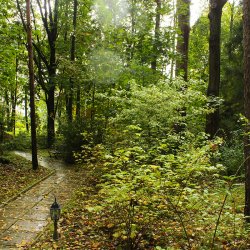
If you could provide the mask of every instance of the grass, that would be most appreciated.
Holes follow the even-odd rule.
[[[5,202],[22,191],[27,188],[31,185],[43,178],[52,171],[41,167],[36,171],[32,170],[32,163],[25,159],[20,156],[18,156],[13,153],[8,153],[1,156],[0,165],[0,204]]]

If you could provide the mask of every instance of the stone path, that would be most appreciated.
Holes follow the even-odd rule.
[[[45,158],[39,157],[39,164],[45,167],[57,170],[55,173],[20,196],[16,199],[0,209],[0,250],[9,249],[21,249],[21,246],[32,242],[49,222],[49,209],[54,200],[55,195],[59,204],[62,206],[71,198],[71,194],[77,185],[75,182],[74,173],[70,172],[70,167],[66,165],[62,162],[56,161],[50,158]],[[31,159],[31,155],[27,153],[14,152],[28,159]]]

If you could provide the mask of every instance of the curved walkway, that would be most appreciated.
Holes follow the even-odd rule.
[[[60,161],[53,160],[52,158],[47,158],[39,157],[39,165],[55,170],[55,173],[30,189],[20,196],[0,209],[0,250],[9,249],[20,249],[24,246],[33,242],[46,225],[49,223],[49,209],[54,200],[55,195],[59,204],[63,207],[71,197],[72,193],[77,186],[75,173],[67,165]],[[31,159],[31,154],[20,152],[14,152],[28,159]]]

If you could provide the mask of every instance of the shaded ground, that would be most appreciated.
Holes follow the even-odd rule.
[[[46,158],[39,158],[39,164],[41,165],[55,170],[55,174],[49,177],[16,199],[0,209],[0,249],[17,249],[24,248],[34,241],[34,240],[49,222],[49,209],[54,200],[55,195],[56,196],[63,209],[79,182],[78,174],[74,171],[72,171],[72,167],[68,166],[61,162]],[[21,156],[29,159],[31,155],[27,153],[15,152]]]

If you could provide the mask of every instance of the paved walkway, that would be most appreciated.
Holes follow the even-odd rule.
[[[32,242],[49,222],[49,209],[54,200],[54,196],[56,196],[58,202],[62,207],[71,198],[71,194],[77,185],[73,174],[69,167],[62,162],[56,161],[52,159],[39,158],[39,164],[46,167],[56,170],[55,174],[38,184],[16,199],[0,209],[0,250],[9,249],[19,249],[24,245]],[[16,152],[16,153],[26,158],[31,159],[31,155],[26,153]]]

